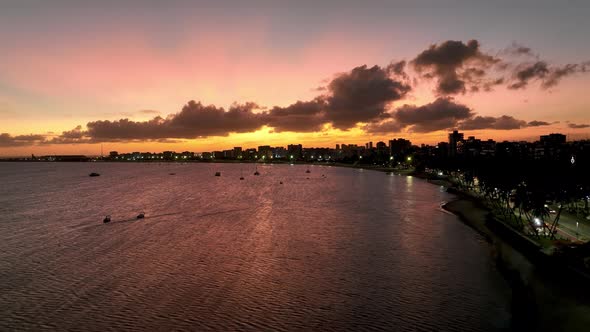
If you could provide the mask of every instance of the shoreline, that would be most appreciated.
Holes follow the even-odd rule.
[[[512,290],[511,314],[513,330],[549,331],[564,330],[579,331],[590,325],[590,304],[587,300],[590,291],[586,285],[590,278],[585,272],[576,270],[565,263],[541,250],[541,246],[493,216],[493,212],[477,199],[459,192],[452,192],[456,198],[440,207],[455,215],[465,224],[483,236],[492,249],[492,255],[496,262],[496,266]]]

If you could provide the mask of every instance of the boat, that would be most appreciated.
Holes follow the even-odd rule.
[[[111,217],[110,215],[106,215],[104,219],[103,218],[103,223],[109,223],[111,221]]]
[[[91,177],[95,177],[100,176],[100,174],[95,172],[93,172],[88,175]]]
[[[145,217],[145,213],[144,212],[140,212],[137,216],[136,218],[139,219],[143,219]]]
[[[242,169],[241,171],[240,169],[241,177],[240,175],[240,180],[244,180],[243,173]]]
[[[282,180],[281,182],[280,180],[279,184],[283,184]]]
[[[254,173],[255,176],[261,175],[260,174],[257,169],[257,165],[256,164],[256,169]]]
[[[306,171],[306,173],[311,173],[309,167]]]
[[[244,177],[242,176],[241,175],[240,180],[244,180]]]
[[[215,176],[221,176],[221,172],[217,172],[216,171]]]

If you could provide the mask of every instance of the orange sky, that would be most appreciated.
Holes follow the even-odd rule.
[[[395,60],[410,60],[433,43],[440,43],[448,39],[459,40],[478,39],[484,51],[495,54],[516,40],[532,48],[552,64],[576,63],[589,60],[588,47],[580,50],[574,39],[569,46],[558,32],[583,21],[548,23],[546,28],[537,20],[553,11],[534,11],[522,17],[538,27],[538,32],[521,31],[516,17],[505,14],[506,26],[490,31],[488,26],[473,28],[477,23],[451,11],[440,10],[437,17],[423,8],[395,7],[344,8],[337,12],[310,4],[292,10],[267,5],[245,10],[244,15],[224,7],[210,9],[181,7],[162,12],[161,8],[142,7],[140,15],[132,7],[120,9],[113,5],[88,9],[73,7],[66,10],[42,7],[35,9],[0,5],[0,52],[0,133],[15,135],[37,134],[56,135],[91,121],[127,118],[137,121],[147,120],[158,114],[164,116],[178,112],[187,101],[194,100],[226,108],[233,102],[253,101],[264,107],[287,106],[299,100],[310,100],[319,94],[317,88],[325,85],[338,74],[364,64],[384,66]],[[527,121],[538,120],[558,123],[548,126],[509,130],[477,130],[466,134],[499,140],[536,139],[539,135],[554,132],[566,133],[573,139],[589,138],[589,128],[571,129],[567,123],[590,124],[590,97],[586,91],[590,77],[581,73],[563,78],[558,86],[544,90],[533,84],[525,90],[510,90],[500,86],[489,92],[460,94],[453,97],[481,116],[509,115]],[[104,149],[123,152],[175,150],[208,151],[243,146],[302,144],[306,146],[333,146],[337,143],[361,143],[406,136],[416,144],[446,140],[447,130],[423,134],[402,131],[373,137],[362,130],[358,128],[347,131],[328,129],[315,133],[272,133],[272,128],[265,128],[256,132],[182,141],[178,143],[104,143]],[[0,146],[0,155],[57,154],[99,154],[100,144],[59,144],[61,145]],[[389,104],[391,110],[404,104],[421,105],[432,102],[436,97],[433,81],[418,83],[407,97]],[[331,14],[322,19],[309,14],[314,12]],[[395,14],[404,11],[417,21]],[[445,22],[444,33],[436,27]],[[569,14],[553,10],[558,15]],[[482,18],[483,24],[492,18]]]

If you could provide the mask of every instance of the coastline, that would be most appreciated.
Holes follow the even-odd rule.
[[[590,304],[587,299],[590,292],[586,286],[589,279],[585,273],[571,268],[554,257],[542,251],[540,246],[495,218],[490,210],[475,198],[451,190],[458,197],[440,207],[457,216],[460,220],[483,236],[490,245],[498,269],[512,289],[512,302],[511,306],[512,328],[517,331],[581,331],[590,325]]]

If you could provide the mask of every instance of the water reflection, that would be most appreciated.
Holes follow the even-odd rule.
[[[87,164],[38,164],[0,164],[0,181],[6,184],[2,198],[4,212],[0,226],[0,300],[4,304],[0,329],[65,330],[71,329],[204,330],[480,330],[489,331],[506,327],[508,307],[501,277],[493,268],[486,242],[452,215],[440,212],[439,203],[452,197],[420,179],[338,167],[316,168],[306,175],[304,165],[258,165],[260,177],[244,172],[245,181],[239,181],[240,173],[252,165],[214,164],[92,164],[92,170],[102,174],[98,181],[89,181]],[[146,219],[102,225],[102,216],[112,214],[114,220],[126,220],[145,209]]]

